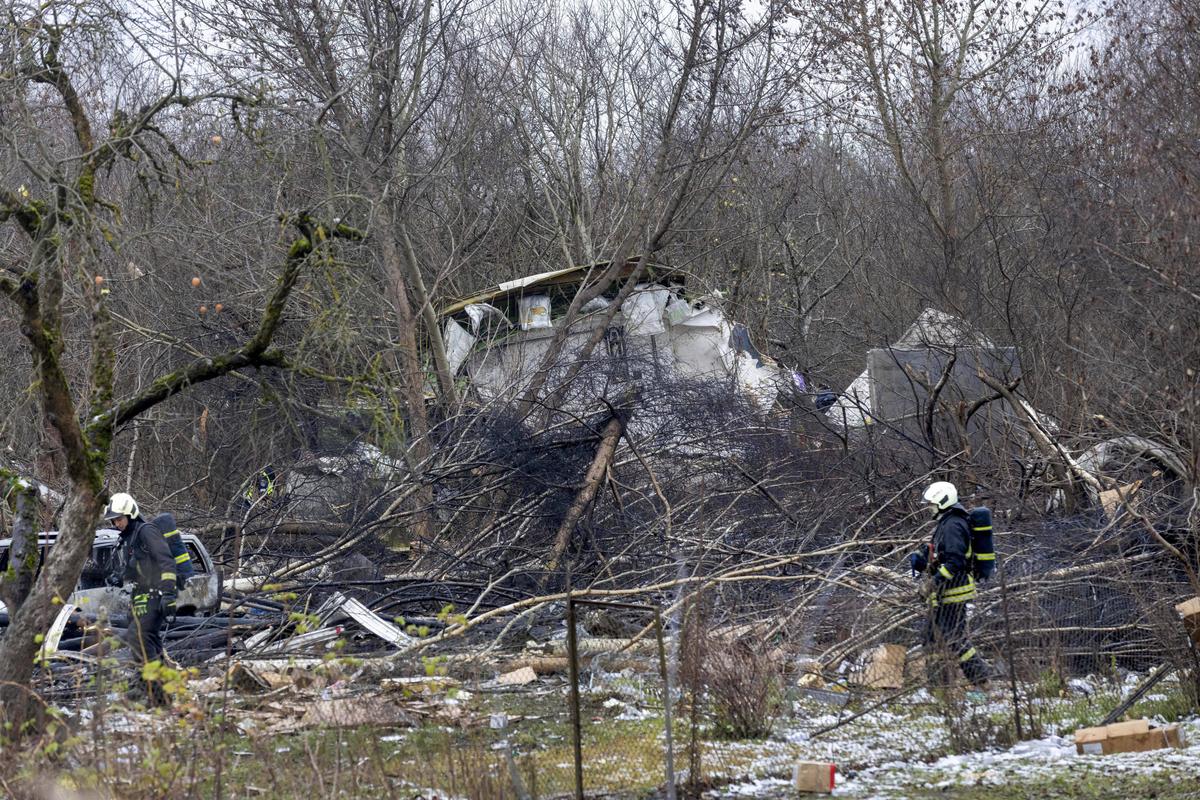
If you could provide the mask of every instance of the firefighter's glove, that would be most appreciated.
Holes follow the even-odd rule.
[[[913,578],[917,577],[926,570],[928,563],[926,557],[921,552],[913,552],[909,557],[910,568]]]
[[[134,596],[132,600],[132,611],[133,615],[140,618],[144,616],[148,613],[150,598],[150,594],[140,594]]]

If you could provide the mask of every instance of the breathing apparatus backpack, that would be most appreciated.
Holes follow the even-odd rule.
[[[151,522],[164,536],[176,565],[176,577],[177,589],[182,590],[186,585],[188,578],[195,574],[194,566],[191,562],[187,546],[182,540],[175,519],[172,514],[165,512],[155,517]]]
[[[993,576],[996,564],[996,556],[994,548],[992,515],[990,509],[984,506],[980,506],[969,510],[969,521],[971,532],[971,550],[969,554],[969,561],[973,577],[977,580],[986,580]]]

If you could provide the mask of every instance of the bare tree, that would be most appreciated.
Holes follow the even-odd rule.
[[[348,228],[324,227],[303,214],[287,221],[300,231],[287,248],[274,290],[266,302],[255,332],[245,342],[224,352],[200,357],[165,374],[129,397],[118,397],[113,322],[105,274],[121,210],[104,196],[104,175],[118,160],[145,157],[165,164],[175,153],[165,129],[173,114],[213,99],[184,93],[179,75],[159,74],[157,90],[145,103],[119,96],[107,117],[107,134],[97,133],[98,107],[87,100],[78,83],[91,48],[106,45],[106,37],[118,37],[113,9],[60,4],[15,8],[2,86],[6,114],[5,147],[20,160],[28,182],[0,189],[0,221],[14,226],[25,238],[6,250],[0,287],[17,312],[32,361],[28,382],[36,388],[43,415],[62,443],[67,491],[58,540],[31,584],[20,574],[2,576],[12,621],[0,644],[0,691],[6,719],[19,732],[30,707],[27,686],[40,639],[60,604],[73,591],[93,542],[94,527],[106,499],[105,483],[114,436],[132,419],[189,387],[246,367],[280,367],[286,365],[285,353],[271,346],[294,286],[309,255],[333,236],[356,235]],[[77,354],[67,333],[75,325],[87,334]],[[71,375],[71,364],[84,353],[89,365],[82,375]]]

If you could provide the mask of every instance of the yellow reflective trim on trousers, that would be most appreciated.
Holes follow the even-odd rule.
[[[964,602],[974,599],[976,595],[974,590],[974,586],[970,586],[944,592],[940,598],[936,595],[931,595],[929,599],[930,605],[934,607],[938,606],[939,602],[943,604],[952,604]]]
[[[985,531],[989,531],[993,530],[993,526],[976,526],[972,528],[972,530],[981,532]]]
[[[177,529],[163,534],[164,538],[168,538],[180,535],[178,529]]]
[[[975,647],[972,647],[958,657],[960,662],[965,662],[976,656],[977,652]]]
[[[995,560],[995,553],[980,553],[975,555],[976,560]]]
[[[949,597],[943,597],[940,601],[934,597],[930,597],[930,604],[932,607],[936,607],[940,604],[956,604],[966,602],[975,598],[973,594],[972,595],[968,595]]]
[[[161,580],[170,580],[175,581],[177,576],[175,572],[167,572],[165,571],[161,573]]]
[[[957,586],[947,588],[943,594],[950,595],[972,592],[975,590],[975,584],[973,579],[969,579],[967,583]]]
[[[181,564],[190,561],[190,556],[188,553],[184,553],[175,557],[176,564]]]
[[[945,565],[941,565],[938,570],[939,574],[948,579],[953,578],[953,575]]]

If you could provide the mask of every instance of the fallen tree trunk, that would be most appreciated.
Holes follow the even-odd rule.
[[[585,477],[582,488],[571,505],[557,531],[552,554],[547,563],[547,569],[552,572],[557,569],[558,565],[570,542],[571,535],[576,525],[593,501],[609,468],[619,440],[625,428],[625,421],[620,413],[615,412],[605,425],[599,446]]]

